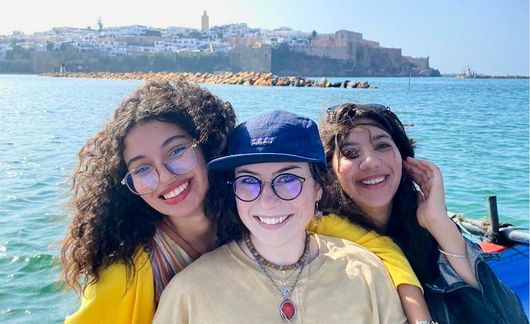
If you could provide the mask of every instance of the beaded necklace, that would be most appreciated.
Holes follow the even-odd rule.
[[[300,278],[301,272],[302,274],[307,258],[308,260],[310,249],[310,237],[306,232],[306,236],[304,250],[300,258],[296,263],[286,266],[280,266],[266,260],[258,253],[253,244],[248,233],[244,236],[244,241],[247,247],[254,257],[257,264],[273,285],[280,293],[282,295],[283,299],[279,307],[280,315],[283,320],[289,322],[295,318],[296,314],[296,307],[294,303],[290,298]],[[296,278],[292,286],[289,288],[284,280],[281,287],[276,283],[267,269],[267,266],[280,270],[284,273],[286,269],[293,270],[298,269]]]
[[[259,262],[267,266],[281,271],[292,270],[296,269],[306,262],[309,253],[306,253],[309,248],[310,236],[306,234],[304,252],[299,259],[295,263],[288,265],[278,265],[271,262],[262,257],[257,251],[251,241],[249,233],[244,234],[244,241],[247,247],[254,258]]]

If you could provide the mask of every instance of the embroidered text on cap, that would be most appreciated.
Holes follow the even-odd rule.
[[[271,145],[275,143],[277,138],[276,136],[263,136],[265,137],[261,137],[251,138],[250,141],[251,146],[256,146]]]

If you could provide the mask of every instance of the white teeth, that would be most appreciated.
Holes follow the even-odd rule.
[[[189,181],[188,181],[184,183],[170,192],[164,195],[163,196],[165,200],[170,199],[177,196],[178,195],[188,187],[189,183]]]
[[[373,178],[368,180],[364,180],[360,182],[364,184],[367,185],[374,185],[380,183],[385,180],[385,177],[383,176],[375,178]]]
[[[289,216],[285,216],[281,217],[276,217],[272,218],[258,217],[261,222],[265,224],[272,225],[276,224],[281,223],[287,219],[288,217]]]

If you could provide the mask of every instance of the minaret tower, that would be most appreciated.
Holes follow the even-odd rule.
[[[209,29],[209,18],[205,10],[203,14],[201,17],[201,31],[205,31]]]

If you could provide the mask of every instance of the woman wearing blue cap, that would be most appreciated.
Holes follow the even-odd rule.
[[[316,124],[310,119],[283,111],[273,111],[258,116],[238,126],[229,139],[227,156],[213,160],[208,165],[211,170],[230,171],[238,217],[234,214],[234,232],[242,237],[203,256],[173,279],[163,292],[154,323],[201,323],[280,323],[284,321],[315,323],[404,323],[406,319],[397,293],[379,258],[359,246],[344,240],[308,233],[305,228],[315,216],[315,205],[322,198],[326,172],[326,160]]]

